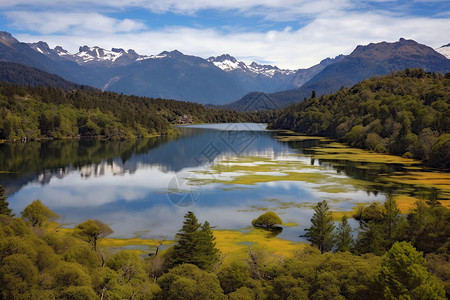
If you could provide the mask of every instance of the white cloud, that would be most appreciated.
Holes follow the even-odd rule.
[[[213,0],[166,0],[113,0],[105,2],[86,0],[81,0],[68,2],[64,0],[42,0],[39,4],[41,10],[25,10],[36,6],[35,0],[2,0],[0,6],[5,8],[3,13],[11,20],[10,28],[41,33],[37,35],[26,34],[16,35],[19,40],[30,42],[41,40],[46,41],[53,46],[60,45],[72,52],[76,52],[80,45],[97,45],[104,48],[118,47],[135,49],[140,54],[157,54],[163,51],[176,49],[188,54],[206,57],[228,53],[246,61],[252,60],[273,64],[283,68],[298,68],[312,66],[327,57],[333,57],[340,54],[349,54],[357,45],[383,41],[395,41],[402,37],[415,40],[435,48],[448,43],[448,39],[443,33],[450,32],[450,18],[436,19],[406,16],[397,12],[408,10],[399,8],[412,2],[384,0],[359,1],[341,0],[250,0],[246,1],[236,0],[221,1]],[[279,30],[259,31],[252,28],[243,28],[236,24],[236,28],[210,27],[200,21],[200,27],[172,26],[157,29],[148,27],[143,20],[137,20],[118,16],[126,16],[127,8],[145,9],[160,13],[169,12],[183,14],[194,14],[201,10],[212,9],[225,12],[236,18],[236,13],[243,17],[252,15],[271,22],[294,20],[306,25],[300,28],[294,26]],[[383,11],[383,5],[379,6],[379,10],[366,9],[380,2],[387,2],[397,7],[396,12]],[[115,18],[104,15],[115,11]]]
[[[24,30],[37,30],[44,34],[51,34],[61,32],[65,32],[71,34],[82,34],[94,32],[101,33],[112,33],[110,32],[121,33],[141,30],[146,27],[142,22],[129,19],[118,20],[118,19],[107,17],[98,13],[75,13],[53,12],[10,11],[5,14],[12,21],[11,26]]]
[[[204,57],[225,53],[229,53],[240,59],[262,61],[277,65],[283,68],[298,68],[312,66],[327,57],[333,57],[340,54],[348,54],[359,44],[384,41],[396,41],[401,37],[412,39],[435,48],[449,42],[442,32],[450,32],[450,19],[406,18],[388,17],[375,13],[341,13],[332,17],[324,16],[318,17],[306,26],[297,30],[287,29],[278,31],[274,30],[266,32],[243,32],[229,31],[225,32],[215,29],[201,29],[185,27],[172,27],[156,30],[143,30],[134,33],[131,28],[143,28],[139,23],[127,25],[122,21],[101,17],[93,21],[89,19],[88,15],[82,15],[82,21],[77,22],[72,14],[65,14],[55,17],[59,20],[68,19],[59,28],[72,26],[77,29],[66,35],[57,35],[45,34],[37,36],[25,35],[18,35],[19,40],[34,42],[40,40],[47,41],[51,46],[61,45],[74,53],[80,45],[96,45],[106,48],[118,47],[135,49],[140,54],[157,54],[165,50],[179,50],[184,53]],[[101,28],[93,24],[99,24],[100,20],[103,24]],[[104,29],[109,26],[115,30]]]
[[[183,14],[191,14],[201,10],[215,9],[216,10],[224,10],[247,11],[263,7],[267,9],[276,10],[281,10],[302,12],[303,14],[320,13],[326,10],[349,7],[355,5],[349,0],[318,0],[314,1],[308,0],[249,0],[245,1],[237,0],[192,0],[188,1],[184,0],[112,0],[106,1],[84,0],[69,1],[63,0],[40,0],[38,8],[53,8],[57,9],[64,8],[76,8],[81,9],[84,7],[90,7],[91,9],[100,8],[111,8],[115,9],[134,8],[144,8],[150,11],[160,13],[171,12]],[[0,7],[4,8],[25,7],[36,7],[36,0],[1,0]]]

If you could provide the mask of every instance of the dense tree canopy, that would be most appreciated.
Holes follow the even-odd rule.
[[[412,245],[406,242],[396,242],[388,252],[383,257],[381,265],[381,269],[377,279],[383,293],[384,299],[445,299],[445,292],[442,283],[439,281],[427,271],[425,258],[422,253],[418,252]]]
[[[374,77],[357,84],[351,88],[343,88],[336,93],[318,98],[312,98],[299,104],[292,105],[283,110],[279,118],[275,119],[269,126],[274,129],[289,129],[307,134],[328,136],[342,140],[353,146],[380,152],[396,154],[420,159],[435,167],[450,168],[450,73],[445,75],[430,73],[418,69],[406,70],[382,77]]]
[[[272,111],[242,113],[230,110],[222,110],[206,107],[200,104],[179,101],[148,98],[91,90],[72,90],[68,91],[47,87],[24,87],[0,82],[0,139],[14,140],[21,139],[76,137],[94,137],[101,136],[111,139],[126,139],[156,135],[168,135],[178,133],[170,124],[209,123],[246,122],[268,122],[276,113]]]

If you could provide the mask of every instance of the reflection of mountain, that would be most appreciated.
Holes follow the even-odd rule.
[[[92,175],[97,176],[108,174],[115,174],[134,173],[138,166],[125,166],[126,162],[136,154],[146,153],[169,141],[168,137],[141,139],[133,141],[119,141],[113,142],[97,140],[67,140],[21,143],[10,143],[0,144],[0,172],[0,184],[5,187],[8,196],[30,182],[37,182],[46,185],[53,177],[60,178],[79,170],[82,176]]]
[[[125,167],[128,164],[139,163],[144,165],[159,166],[163,172],[177,172],[185,168],[189,168],[205,166],[206,167],[214,163],[217,159],[232,156],[255,156],[259,155],[276,157],[294,152],[285,144],[279,142],[272,137],[272,133],[265,131],[223,131],[194,128],[185,128],[183,135],[179,138],[152,150],[147,154],[136,155],[126,162]]]
[[[183,169],[212,165],[216,160],[232,156],[254,156],[261,155],[275,158],[292,152],[287,144],[279,142],[272,137],[272,133],[267,131],[244,131],[232,130],[226,131],[197,128],[182,128],[183,134],[176,139],[165,137],[128,141],[112,142],[96,140],[68,140],[24,143],[13,143],[0,145],[0,170],[11,173],[0,173],[0,182],[5,188],[8,195],[15,193],[23,186],[31,182],[36,182],[42,184],[48,184],[52,178],[62,178],[73,172],[78,172],[84,178],[111,175],[134,174],[137,170],[155,166],[163,172],[177,172]]]

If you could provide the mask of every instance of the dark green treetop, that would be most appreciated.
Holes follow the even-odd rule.
[[[332,221],[332,215],[327,204],[326,199],[316,204],[314,208],[315,213],[311,219],[312,224],[310,228],[305,229],[306,233],[304,236],[310,241],[313,246],[317,246],[319,250],[323,253],[329,251],[333,248],[334,244],[334,237],[333,232],[335,227]]]

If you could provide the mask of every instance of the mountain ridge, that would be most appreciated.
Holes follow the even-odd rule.
[[[73,55],[59,45],[52,49],[43,41],[28,44],[20,42],[7,32],[0,32],[0,61],[9,61],[30,66],[60,76],[69,81],[119,93],[149,97],[174,99],[231,108],[250,110],[254,109],[253,104],[257,107],[270,107],[281,108],[293,102],[298,102],[310,97],[314,90],[317,96],[338,91],[342,86],[348,87],[362,80],[375,75],[384,75],[390,72],[407,68],[421,68],[427,71],[435,71],[446,72],[450,70],[449,61],[444,55],[450,46],[445,45],[438,49],[442,54],[429,47],[410,40],[401,39],[395,43],[383,42],[357,46],[351,54],[324,59],[318,64],[306,69],[289,70],[254,62],[247,64],[228,54],[210,57],[206,59],[196,56],[184,54],[178,50],[164,51],[156,55],[141,55],[131,49],[114,48],[107,50],[97,46],[81,46],[78,52]],[[264,99],[263,103],[256,103],[257,99]],[[263,98],[260,93],[266,93]]]
[[[156,55],[141,55],[130,49],[113,48],[109,51],[98,46],[81,46],[75,55],[60,46],[51,49],[47,43],[42,41],[35,43],[21,43],[10,34],[4,31],[3,43],[14,44],[17,49],[20,45],[21,50],[10,48],[0,49],[0,60],[14,62],[27,65],[60,76],[69,81],[92,86],[108,91],[142,96],[167,98],[200,103],[221,105],[235,101],[252,91],[271,93],[299,87],[322,70],[327,65],[336,61],[333,59],[327,59],[308,69],[289,70],[281,69],[275,66],[259,64],[255,62],[247,64],[238,61],[230,55],[222,55],[205,59],[196,56],[186,55],[177,50],[169,51],[164,51]],[[226,60],[237,65],[230,68],[226,68],[217,64]]]
[[[379,76],[386,75],[393,71],[403,70],[407,68],[420,68],[427,72],[439,72],[443,73],[450,72],[450,60],[430,47],[411,40],[400,38],[400,40],[392,43],[387,42],[373,43],[364,46],[362,45],[357,46],[354,51],[337,62],[327,66],[320,72],[299,88],[268,94],[264,99],[269,99],[272,104],[273,108],[282,108],[294,102],[300,102],[306,98],[309,98],[313,90],[317,96],[332,93],[338,91],[342,87],[349,87],[365,79],[375,76]],[[239,110],[254,110],[250,104],[254,101],[247,95],[237,101],[223,107],[226,108],[232,107]],[[257,96],[261,99],[261,94]]]

